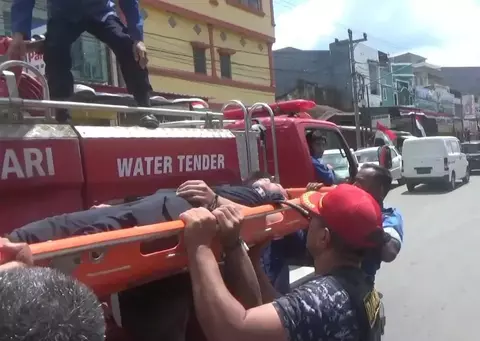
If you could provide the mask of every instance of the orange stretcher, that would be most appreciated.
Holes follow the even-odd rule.
[[[35,264],[42,266],[48,266],[56,268],[75,277],[92,288],[98,296],[109,295],[153,280],[162,278],[185,270],[187,266],[187,256],[184,248],[182,231],[185,226],[181,220],[169,222],[70,238],[31,245]],[[270,205],[244,209],[245,219],[241,234],[245,242],[250,245],[270,239],[284,236],[307,226],[307,221],[299,212],[287,205],[274,206]],[[290,189],[289,193],[291,198],[297,198],[288,201],[292,204],[299,204],[299,196],[304,193],[306,189]],[[266,216],[280,212],[279,218],[267,225]],[[218,244],[215,250],[218,257],[222,254]],[[329,191],[331,187],[320,190]]]

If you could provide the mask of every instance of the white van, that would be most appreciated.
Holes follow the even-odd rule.
[[[402,175],[407,185],[408,191],[413,191],[416,185],[420,184],[437,183],[444,183],[449,190],[453,190],[459,178],[465,183],[469,182],[470,174],[466,155],[461,152],[459,140],[455,137],[440,136],[412,139],[408,139],[404,141],[402,152]]]

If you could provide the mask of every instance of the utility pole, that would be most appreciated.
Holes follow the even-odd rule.
[[[351,72],[352,84],[353,102],[355,117],[356,135],[356,139],[357,149],[361,147],[361,139],[360,120],[360,116],[358,104],[358,91],[357,78],[354,54],[354,51],[356,44],[367,41],[367,34],[363,32],[363,38],[359,39],[353,40],[353,33],[351,29],[348,29],[349,56]]]

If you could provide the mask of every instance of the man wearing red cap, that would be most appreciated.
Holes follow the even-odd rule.
[[[237,214],[230,213],[230,217],[222,217],[222,222],[216,215],[203,208],[193,209],[182,214],[181,218],[186,224],[185,235],[196,313],[203,330],[209,340],[289,341],[298,340],[376,340],[380,331],[378,314],[380,307],[379,296],[360,268],[364,256],[382,246],[388,238],[382,227],[382,215],[380,206],[372,196],[360,188],[350,185],[340,185],[329,193],[307,192],[301,197],[302,213],[308,216],[309,224],[307,247],[313,258],[317,277],[285,296],[270,300],[262,294],[263,305],[246,309],[226,288],[210,245],[217,232],[217,223],[238,232],[241,222]],[[249,262],[248,255],[242,251],[241,242],[233,243],[230,238],[229,252],[234,252],[237,245],[237,257],[244,257],[244,264]],[[255,276],[252,269],[250,276]],[[258,288],[251,287],[252,292]]]

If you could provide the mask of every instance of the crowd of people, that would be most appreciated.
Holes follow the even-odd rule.
[[[288,197],[287,191],[264,174],[255,174],[242,185],[212,189],[202,181],[189,181],[181,185],[175,194],[159,192],[147,197],[114,206],[105,205],[86,211],[50,218],[24,226],[0,241],[1,268],[0,281],[0,333],[10,340],[103,340],[107,332],[105,321],[109,316],[104,314],[105,308],[89,289],[74,279],[51,269],[33,267],[28,244],[75,235],[155,223],[179,218],[185,222],[185,240],[189,261],[189,273],[181,274],[120,293],[121,324],[135,340],[237,340],[251,339],[274,340],[377,340],[381,331],[378,313],[379,295],[374,288],[374,277],[382,262],[392,262],[400,250],[403,238],[403,222],[397,210],[385,206],[383,202],[393,182],[388,170],[376,165],[364,165],[350,184],[342,184],[326,194],[315,190],[326,184],[309,184],[307,193],[301,197],[301,206],[296,208],[308,219],[309,227],[283,239],[268,241],[247,251],[239,236],[243,218],[241,211],[242,207],[281,202]],[[290,291],[288,269],[290,258],[302,259],[315,267],[316,277],[294,290]],[[210,247],[213,237],[220,235],[225,255],[223,268],[218,265]],[[189,335],[189,330],[195,330],[196,335]],[[188,328],[196,323],[199,328]]]

